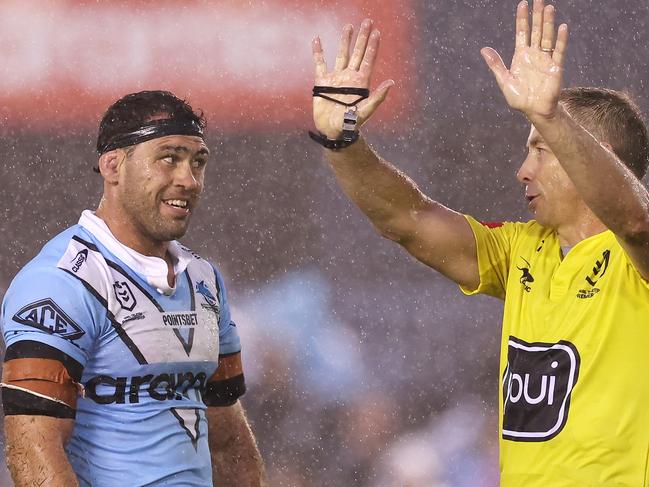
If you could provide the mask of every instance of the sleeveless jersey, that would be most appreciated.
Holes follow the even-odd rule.
[[[484,226],[467,216],[476,238],[481,282],[476,290],[462,289],[466,294],[485,293],[505,300],[501,346],[499,410],[500,414],[501,480],[503,486],[547,487],[648,486],[649,434],[649,389],[642,378],[649,365],[649,285],[638,273],[611,231],[606,231],[581,241],[563,258],[557,233],[534,222]]]
[[[232,322],[223,281],[212,265],[176,242],[172,242],[180,266],[176,266],[176,288],[165,295],[141,273],[129,267],[114,254],[124,255],[125,248],[112,237],[100,239],[83,226],[77,225],[56,236],[16,277],[5,295],[2,312],[2,330],[7,347],[20,340],[37,341],[56,348],[83,365],[83,396],[78,399],[73,435],[65,450],[82,486],[150,485],[199,486],[212,485],[211,461],[207,438],[207,422],[201,392],[217,368],[219,355],[240,352],[240,344],[236,327]]]

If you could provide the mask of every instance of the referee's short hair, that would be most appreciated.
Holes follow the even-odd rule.
[[[639,178],[643,178],[646,173],[649,162],[649,144],[647,130],[640,110],[628,93],[609,89],[586,87],[563,88],[560,97],[560,102],[575,120],[599,140],[608,142],[619,159]]]
[[[192,121],[198,123],[201,127],[205,127],[205,118],[202,112],[195,112],[187,102],[166,91],[157,90],[155,91],[143,91],[126,95],[115,102],[107,109],[100,122],[97,140],[97,150],[101,152],[100,148],[105,146],[107,142],[117,135],[134,131],[154,119],[159,118],[176,119],[182,121]]]

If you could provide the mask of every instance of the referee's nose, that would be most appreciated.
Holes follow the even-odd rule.
[[[537,162],[532,154],[532,150],[530,150],[527,156],[521,165],[516,174],[518,181],[524,184],[531,182],[534,178],[538,166]]]

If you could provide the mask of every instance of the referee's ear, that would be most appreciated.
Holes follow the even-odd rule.
[[[116,149],[111,151],[106,152],[100,156],[98,163],[99,172],[107,184],[118,184],[119,168],[125,157],[125,152],[119,149]]]

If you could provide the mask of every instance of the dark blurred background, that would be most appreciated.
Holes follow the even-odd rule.
[[[513,50],[515,2],[510,0],[369,2],[227,1],[1,1],[0,9],[0,86],[0,173],[3,208],[0,223],[0,296],[16,273],[53,236],[77,221],[83,208],[96,208],[101,192],[101,178],[90,170],[98,158],[93,149],[98,118],[110,102],[127,92],[167,87],[205,111],[210,122],[208,144],[213,151],[202,204],[183,243],[220,266],[228,284],[234,317],[242,334],[249,391],[244,400],[274,486],[497,486],[497,375],[501,304],[492,298],[465,298],[454,285],[379,236],[339,190],[318,146],[309,140],[312,75],[310,39],[319,32],[331,66],[341,25],[374,17],[383,36],[375,85],[389,76],[397,82],[392,94],[363,131],[375,149],[410,175],[430,197],[484,221],[529,219],[515,172],[523,158],[529,128],[524,118],[508,109],[478,52],[483,45],[494,46],[508,63]],[[632,0],[599,1],[557,1],[558,20],[571,26],[565,85],[593,85],[628,90],[647,114],[649,102],[645,89],[649,56],[649,5]],[[6,472],[0,474],[0,485],[11,485]]]

